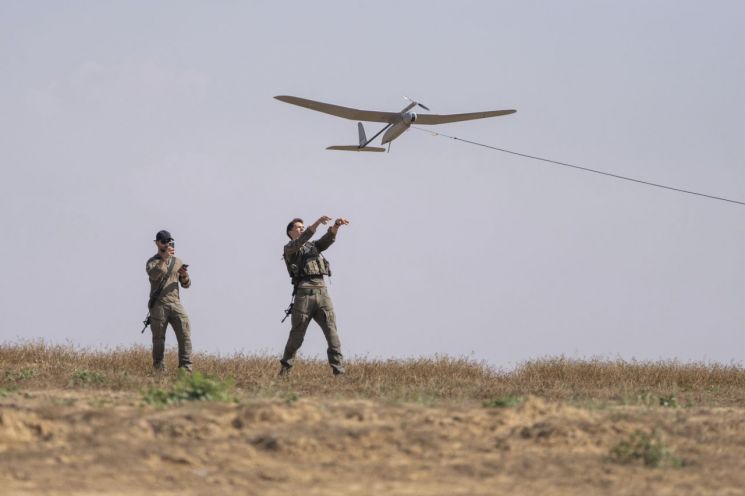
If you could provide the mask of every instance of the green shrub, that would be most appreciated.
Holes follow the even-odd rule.
[[[646,432],[639,430],[635,430],[627,439],[620,442],[610,450],[609,459],[613,462],[621,464],[628,464],[641,462],[648,467],[659,467],[664,463],[668,463],[675,467],[682,467],[683,463],[682,460],[673,456],[670,450],[664,443],[659,433],[655,430],[651,432]]]
[[[191,373],[180,371],[177,379],[169,390],[158,388],[153,388],[143,393],[143,400],[148,404],[156,406],[164,406],[187,401],[214,401],[229,402],[236,401],[234,394],[234,381],[230,379],[223,381],[197,372]]]
[[[73,373],[71,381],[71,385],[75,386],[96,385],[102,385],[105,381],[105,375],[99,372],[91,371],[83,369],[84,370],[78,370]]]
[[[519,406],[522,402],[522,398],[518,396],[512,395],[505,395],[496,398],[492,400],[486,401],[482,404],[483,407],[490,408],[507,408]]]
[[[19,382],[27,380],[33,378],[36,374],[36,370],[31,368],[23,368],[19,370],[4,370],[4,380],[8,382]]]
[[[669,395],[667,396],[660,396],[659,399],[659,405],[665,407],[677,408],[679,406],[676,397],[673,395]]]

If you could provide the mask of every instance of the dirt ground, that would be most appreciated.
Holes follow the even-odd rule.
[[[605,406],[580,406],[529,397],[515,407],[489,408],[479,403],[431,403],[317,399],[241,399],[239,403],[189,402],[161,409],[143,405],[140,394],[71,390],[6,393],[0,400],[0,493],[7,495],[54,494],[159,495],[175,494],[440,495],[516,494],[571,495],[583,494],[745,495],[745,408]],[[637,431],[654,432],[665,448],[660,467],[645,466],[641,460],[623,464],[612,461],[611,450]]]

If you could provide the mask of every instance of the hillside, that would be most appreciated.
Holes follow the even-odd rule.
[[[740,366],[554,359],[526,363],[512,371],[498,371],[464,359],[441,358],[386,361],[351,359],[346,377],[335,379],[321,361],[303,360],[289,379],[278,379],[275,357],[196,355],[195,366],[202,373],[178,378],[169,354],[170,372],[156,378],[149,369],[149,352],[145,348],[93,351],[26,343],[0,346],[0,486],[3,494],[322,494],[327,495],[372,494],[738,494],[745,485],[745,372]]]

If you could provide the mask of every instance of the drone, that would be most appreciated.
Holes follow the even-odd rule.
[[[384,133],[380,145],[388,144],[388,151],[390,151],[390,143],[410,128],[411,124],[433,125],[487,118],[511,114],[517,111],[513,109],[442,115],[432,114],[418,114],[410,110],[418,107],[426,111],[431,111],[428,107],[421,103],[404,96],[410,103],[399,112],[370,111],[347,107],[291,96],[281,95],[273,98],[287,103],[347,119],[361,121],[386,123],[385,127],[379,131],[371,138],[367,139],[363,123],[358,121],[359,145],[344,145],[328,146],[327,150],[366,152],[384,152],[387,148],[367,146],[380,135]]]

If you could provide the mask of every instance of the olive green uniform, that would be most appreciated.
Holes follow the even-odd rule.
[[[288,371],[294,364],[296,354],[303,342],[310,321],[315,320],[321,328],[327,341],[327,352],[328,360],[334,374],[344,374],[344,369],[340,341],[337,333],[335,316],[332,302],[325,285],[323,275],[306,275],[320,272],[329,275],[328,264],[320,253],[326,250],[335,240],[335,234],[330,230],[316,241],[309,241],[316,231],[308,227],[299,238],[288,243],[284,248],[284,257],[288,267],[294,264],[297,270],[308,269],[298,282],[291,316],[292,326],[281,362],[283,368]]]
[[[179,276],[178,271],[184,264],[179,258],[175,257],[174,266],[164,285],[163,289],[150,310],[151,326],[153,338],[153,363],[155,368],[162,368],[164,354],[167,325],[170,323],[176,335],[178,346],[179,368],[190,370],[192,365],[191,358],[192,349],[190,328],[188,316],[180,301],[179,294],[179,284],[184,288],[190,287],[191,281],[188,274],[183,277]],[[163,261],[158,254],[147,260],[146,269],[151,285],[151,295],[157,291],[168,271],[171,260]]]

